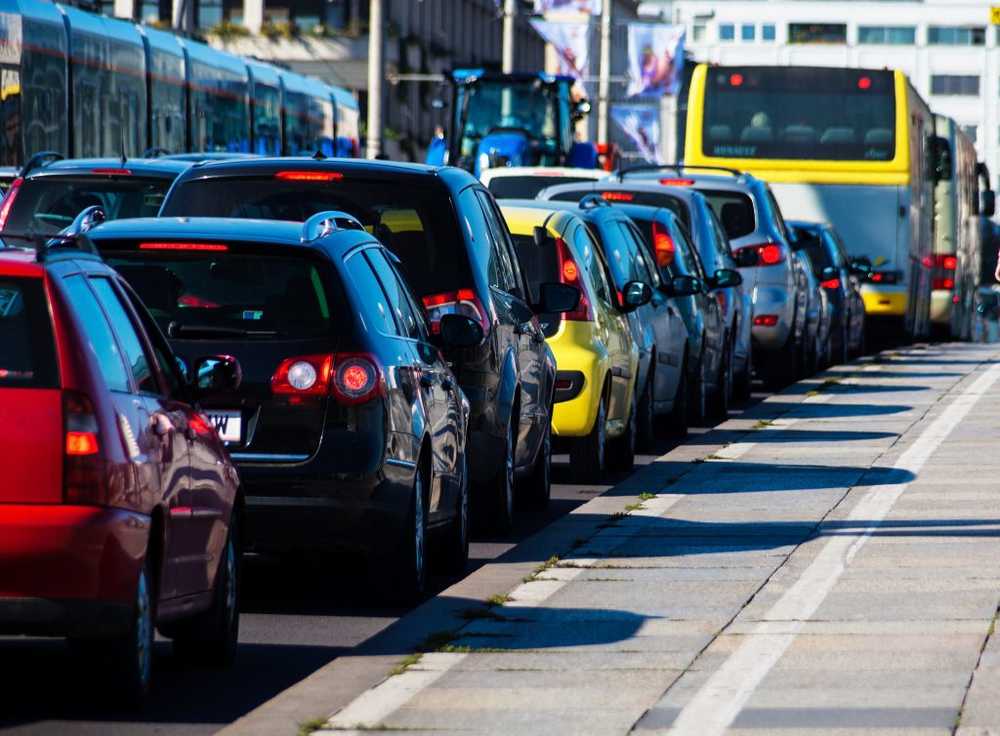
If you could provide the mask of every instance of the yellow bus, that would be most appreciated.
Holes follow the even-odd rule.
[[[853,258],[868,258],[872,267],[862,290],[870,324],[907,337],[928,335],[933,264],[933,200],[932,141],[935,133],[933,113],[900,71],[814,67],[712,66],[701,64],[695,69],[690,88],[685,137],[684,164],[730,167],[746,171],[769,181],[785,217],[834,224]]]

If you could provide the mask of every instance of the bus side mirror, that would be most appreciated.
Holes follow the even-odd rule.
[[[986,217],[992,217],[995,213],[995,192],[991,190],[979,191],[979,214]]]

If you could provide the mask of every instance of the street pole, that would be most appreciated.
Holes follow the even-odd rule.
[[[517,0],[504,0],[503,19],[502,62],[502,72],[505,74],[512,74],[514,65],[514,46],[516,7]]]
[[[382,91],[384,75],[383,60],[383,0],[370,0],[369,21],[368,86],[367,144],[366,157],[374,160],[381,152],[382,126]]]
[[[608,143],[609,104],[611,67],[611,54],[612,6],[613,0],[603,0],[601,23],[601,44],[598,89],[597,143]]]

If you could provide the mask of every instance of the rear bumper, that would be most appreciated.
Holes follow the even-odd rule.
[[[930,312],[930,319],[932,323],[944,325],[950,325],[953,303],[953,291],[938,289],[932,291],[931,295]]]
[[[0,504],[0,630],[6,633],[41,633],[55,635],[102,634],[103,618],[107,613],[109,626],[114,629],[119,621],[114,611],[121,608],[127,613],[133,600],[136,581],[145,556],[149,533],[149,517],[129,511],[88,506]]]
[[[753,313],[754,317],[769,315],[777,315],[777,322],[774,326],[752,325],[752,337],[756,347],[765,351],[774,350],[781,350],[787,342],[793,327],[794,311],[793,295],[789,294],[783,287],[763,285],[758,285],[754,291],[754,302]]]
[[[862,288],[862,297],[864,301],[866,314],[874,316],[883,316],[902,317],[906,315],[908,306],[908,289],[905,285],[897,286],[873,286],[865,284]]]

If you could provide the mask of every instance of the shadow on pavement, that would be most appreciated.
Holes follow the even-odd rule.
[[[755,431],[749,434],[745,431],[732,431],[718,430],[709,437],[691,439],[690,444],[717,444],[741,441],[751,442],[759,444],[786,443],[823,443],[878,440],[899,437],[897,433],[874,431],[805,430],[776,426],[763,431]]]

